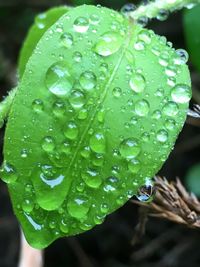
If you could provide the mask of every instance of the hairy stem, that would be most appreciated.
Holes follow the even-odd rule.
[[[5,118],[6,119],[7,119],[11,106],[17,90],[17,88],[15,88],[10,91],[8,96],[6,97],[5,98],[1,103],[0,101],[0,129],[3,126]]]
[[[129,16],[136,20],[137,20],[142,17],[147,17],[151,19],[154,18],[158,17],[161,11],[172,12],[176,10],[182,9],[184,7],[191,7],[196,4],[200,3],[200,0],[156,0],[154,1],[148,3],[150,4],[139,6],[136,10],[129,13]]]

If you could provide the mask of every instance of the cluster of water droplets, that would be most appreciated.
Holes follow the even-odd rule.
[[[49,30],[49,35],[56,34],[59,45],[60,54],[45,55],[53,58],[47,70],[43,70],[44,82],[43,92],[31,100],[30,107],[32,111],[33,121],[49,120],[48,127],[45,121],[38,145],[38,158],[31,158],[32,152],[28,147],[27,138],[23,137],[22,148],[20,152],[21,161],[25,162],[30,158],[33,164],[32,173],[28,173],[24,191],[24,199],[18,208],[21,213],[36,230],[48,229],[53,237],[85,231],[102,222],[107,214],[123,204],[136,193],[139,200],[146,201],[151,198],[153,185],[148,177],[152,177],[166,158],[172,146],[177,130],[180,126],[176,121],[177,115],[182,116],[182,108],[187,106],[191,96],[190,87],[186,84],[177,82],[183,66],[188,61],[188,55],[183,49],[173,50],[165,38],[156,36],[152,31],[145,30],[138,26],[137,33],[127,41],[126,33],[130,31],[128,20],[113,11],[109,12],[110,20],[110,28],[105,31],[98,32],[104,20],[105,11],[99,7],[99,11],[86,15],[70,17],[67,13],[63,20],[66,24],[59,23]],[[4,181],[14,185],[21,181],[19,177],[20,171],[16,167],[5,161],[0,172]],[[150,74],[155,66],[157,72],[163,76],[159,85],[154,83],[155,76]],[[133,5],[125,6],[123,12],[128,12],[134,9]],[[147,62],[143,59],[148,56],[151,59]],[[84,46],[80,49],[79,42],[83,42]],[[47,218],[47,212],[51,213],[52,217]],[[148,63],[148,71],[144,68]]]

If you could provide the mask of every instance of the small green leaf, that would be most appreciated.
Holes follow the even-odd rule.
[[[189,72],[187,66],[181,60],[177,60],[177,52],[166,44],[166,39],[156,35],[151,31],[142,28],[116,12],[109,9],[91,6],[82,6],[71,10],[48,29],[41,39],[29,60],[12,107],[6,130],[4,149],[4,164],[2,170],[2,179],[8,183],[14,209],[29,243],[36,248],[43,248],[59,237],[74,235],[90,229],[96,225],[102,223],[106,216],[120,207],[130,198],[138,193],[141,186],[150,186],[150,180],[161,167],[167,158],[185,121],[189,101],[191,96]],[[139,200],[147,200],[141,194]]]
[[[197,6],[189,10],[186,10],[184,14],[184,21],[183,19],[184,24],[184,28],[187,46],[190,53],[190,56],[193,63],[200,72],[200,15],[199,17],[200,11],[200,5],[197,5]]]
[[[27,62],[38,42],[42,36],[47,30],[49,28],[63,15],[71,9],[67,6],[62,6],[60,7],[56,7],[51,9],[44,13],[38,15],[35,19],[35,21],[33,25],[30,29],[28,34],[23,44],[23,46],[20,53],[19,62],[19,77],[22,78]]]
[[[190,191],[197,195],[199,198],[200,194],[200,164],[197,164],[192,167],[191,167],[186,176],[186,182]]]

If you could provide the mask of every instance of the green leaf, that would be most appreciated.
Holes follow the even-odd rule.
[[[156,35],[151,31],[143,29],[118,13],[109,9],[91,6],[82,6],[71,10],[48,29],[41,39],[29,60],[12,107],[6,130],[4,149],[4,164],[2,170],[2,179],[8,183],[15,213],[20,221],[28,242],[36,248],[43,248],[59,237],[74,235],[90,229],[96,225],[102,223],[106,216],[120,207],[130,198],[139,193],[139,188],[144,185],[148,188],[152,185],[150,180],[161,167],[167,158],[184,123],[191,94],[188,67],[178,57],[176,51],[166,44],[166,39]],[[145,200],[145,195],[138,195],[138,199]]]
[[[197,164],[191,167],[186,176],[186,182],[190,191],[197,195],[199,198],[200,194],[200,163],[198,164]]]
[[[200,5],[197,5],[197,6],[189,10],[186,10],[184,14],[183,20],[184,24],[184,29],[186,41],[190,56],[192,61],[196,68],[200,71],[200,25],[200,16],[199,18],[200,10]]]
[[[35,22],[34,23],[30,29],[28,34],[23,44],[20,54],[18,68],[19,66],[19,74],[20,80],[22,77],[28,60],[32,54],[38,42],[45,32],[63,15],[69,11],[70,7],[66,6],[62,6],[60,7],[56,7],[51,9],[44,13],[40,14],[35,18]]]

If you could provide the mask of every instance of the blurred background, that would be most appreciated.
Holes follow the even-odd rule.
[[[200,232],[167,221],[150,218],[147,224],[146,234],[136,246],[131,245],[135,227],[138,221],[138,207],[130,202],[109,217],[103,224],[77,237],[59,239],[45,250],[45,267],[152,267],[200,267],[199,243],[200,239]],[[55,0],[0,0],[0,94],[2,99],[12,87],[16,86],[16,67],[20,48],[30,26],[33,22],[35,15],[42,12],[51,7],[64,4],[69,5],[77,5],[85,3],[100,4],[118,10],[128,1],[124,0],[90,0],[86,1],[80,0],[69,1]],[[159,174],[172,181],[178,176],[189,191],[194,191],[200,198],[200,120],[188,119],[172,153]],[[183,19],[186,14],[182,10],[169,16],[168,20],[164,22],[153,20],[147,26],[159,34],[166,36],[169,41],[173,42],[175,48],[184,48],[188,50],[194,60],[189,60],[193,86],[193,98],[191,106],[195,103],[200,104],[200,65],[200,52],[194,52],[190,42],[193,37],[200,51],[200,9],[194,15],[190,15],[199,26],[195,28],[195,23],[191,22],[192,27],[190,33],[184,34],[188,30],[184,29]],[[6,185],[0,181],[0,267],[16,267],[19,255],[19,226],[13,213]],[[0,132],[1,150],[3,144],[4,128]],[[139,1],[131,1],[136,5]]]

